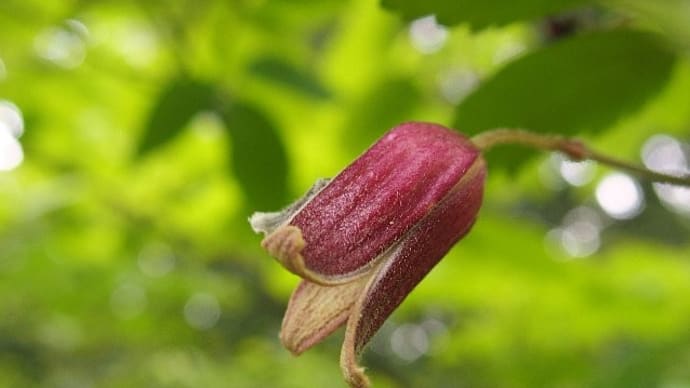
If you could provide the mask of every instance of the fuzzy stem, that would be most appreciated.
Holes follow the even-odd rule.
[[[638,165],[634,165],[599,153],[590,149],[580,141],[557,135],[543,135],[520,129],[501,129],[488,130],[475,136],[471,140],[481,151],[486,151],[497,145],[506,144],[518,144],[542,150],[559,151],[576,161],[591,160],[622,170],[632,173],[646,179],[657,182],[686,186],[690,186],[690,175],[680,176],[674,176],[653,171]]]

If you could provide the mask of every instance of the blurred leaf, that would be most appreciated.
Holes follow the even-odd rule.
[[[400,78],[384,81],[376,86],[354,107],[353,112],[346,124],[343,142],[349,146],[357,155],[369,146],[386,131],[394,126],[411,119],[411,113],[418,105],[422,98],[421,92],[408,79]]]
[[[426,15],[435,14],[438,21],[443,24],[450,25],[461,23],[467,23],[473,28],[478,29],[494,25],[503,25],[524,20],[530,20],[569,10],[577,7],[594,3],[594,0],[525,0],[496,3],[473,0],[429,0],[425,1],[409,0],[381,0],[382,6],[389,9],[400,13],[407,20],[412,20]]]
[[[138,146],[137,155],[142,156],[172,140],[182,131],[193,116],[203,110],[211,108],[215,92],[211,85],[196,80],[180,77],[172,80],[164,86],[156,102],[149,113],[148,119]]]
[[[233,147],[231,165],[234,173],[253,208],[260,209],[276,208],[284,204],[287,196],[287,160],[285,150],[275,127],[262,112],[252,106],[242,103],[234,103],[225,109],[219,112],[232,139]],[[217,90],[211,85],[197,80],[181,77],[173,80],[165,86],[150,114],[138,151],[139,157],[165,144],[173,139],[182,131],[193,116],[203,110],[219,111],[216,101]]]
[[[661,2],[657,2],[642,0],[602,0],[602,4],[607,5],[653,28],[657,31],[664,34],[670,41],[677,45],[682,49],[686,50],[690,49],[690,24],[687,19],[690,15],[690,0],[668,0]]]
[[[284,205],[287,197],[287,183],[288,163],[285,150],[277,129],[264,113],[253,106],[245,103],[235,102],[222,114],[223,120],[232,139],[233,147],[231,155],[231,165],[237,178],[245,193],[251,207],[266,210],[276,209]]]
[[[640,107],[651,95],[659,90],[669,78],[675,58],[653,35],[629,30],[617,30],[587,34],[568,39],[525,56],[508,65],[493,77],[484,83],[463,101],[457,108],[454,127],[471,134],[495,127],[522,127],[538,132],[556,133],[571,135],[581,132],[595,132],[603,130],[627,113]],[[493,164],[513,169],[519,167],[515,162],[522,152],[513,148],[507,148],[498,155],[492,156]]]
[[[323,84],[310,73],[303,71],[280,59],[276,58],[265,57],[257,60],[249,67],[252,73],[272,82],[288,87],[312,97],[316,98],[325,99],[332,96]]]

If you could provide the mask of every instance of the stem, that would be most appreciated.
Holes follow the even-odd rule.
[[[592,160],[622,170],[629,172],[646,179],[657,182],[686,186],[690,186],[690,175],[680,176],[675,176],[653,171],[641,166],[632,164],[628,162],[616,159],[589,149],[586,145],[577,140],[557,135],[543,135],[520,129],[501,129],[488,130],[475,136],[471,140],[480,150],[486,151],[497,145],[506,144],[518,144],[542,150],[557,151],[562,152],[575,161]]]

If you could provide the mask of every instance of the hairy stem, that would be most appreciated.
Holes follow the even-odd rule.
[[[577,140],[557,135],[544,135],[531,132],[521,129],[513,129],[502,128],[486,131],[475,136],[471,140],[481,151],[486,151],[497,145],[508,144],[517,144],[543,150],[562,152],[575,161],[592,160],[618,169],[623,170],[652,181],[686,186],[690,186],[690,175],[676,176],[653,171],[639,165],[635,165],[628,162],[616,159],[589,149],[586,145]]]

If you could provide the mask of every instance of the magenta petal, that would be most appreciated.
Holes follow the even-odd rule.
[[[483,193],[483,185],[486,171],[483,159],[479,158],[472,168],[442,201],[407,234],[378,270],[355,306],[347,326],[345,339],[341,355],[341,365],[344,374],[352,386],[366,386],[366,378],[356,363],[356,357],[383,323],[413,289],[462,236],[468,232],[473,224],[480,206]]]
[[[479,152],[469,140],[458,133],[438,125],[412,122],[400,125],[389,132],[335,178],[302,208],[288,224],[298,228],[305,243],[300,248],[300,264],[294,267],[304,266],[308,278],[327,283],[349,278],[369,270],[377,258],[396,243],[434,208],[463,177],[479,157]]]

